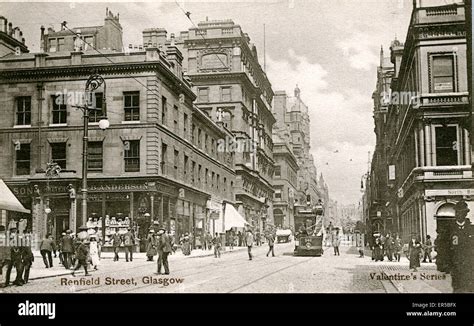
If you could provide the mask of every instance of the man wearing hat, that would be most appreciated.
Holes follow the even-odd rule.
[[[72,254],[73,256],[74,252],[73,240],[71,236],[71,230],[67,230],[65,235],[62,238],[60,242],[61,242],[61,247],[63,259],[63,264],[66,269],[69,269],[71,266]]]
[[[130,228],[128,228],[128,232],[123,235],[123,241],[125,249],[125,254],[126,262],[133,261],[133,250],[135,242],[135,237]],[[130,261],[129,258],[129,254],[130,256]]]
[[[245,242],[248,249],[248,252],[249,260],[252,260],[253,256],[251,250],[252,252],[252,249],[254,241],[254,237],[252,232],[251,229],[248,229],[245,238]]]
[[[473,275],[474,264],[473,263],[474,230],[472,225],[467,217],[468,212],[470,211],[467,204],[463,199],[454,206],[456,218],[450,237],[450,248],[452,260],[451,272],[453,292],[456,293],[474,291],[473,284],[474,280]]]

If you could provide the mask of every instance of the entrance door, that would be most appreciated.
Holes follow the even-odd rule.
[[[57,242],[60,238],[61,240],[61,234],[67,230],[69,229],[69,216],[67,215],[58,215],[57,217],[56,215],[55,226],[55,239]]]

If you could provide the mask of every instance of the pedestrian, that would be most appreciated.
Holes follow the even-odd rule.
[[[125,254],[126,262],[133,261],[133,250],[135,242],[135,237],[130,228],[129,227],[127,231],[123,236],[123,241],[125,249]]]
[[[433,246],[430,235],[426,235],[426,240],[423,247],[424,254],[423,255],[423,263],[427,263],[426,262],[427,257],[428,259],[431,264],[432,260],[431,255]]]
[[[40,252],[44,263],[46,268],[48,268],[53,267],[52,252],[53,250],[54,252],[54,243],[50,234],[46,234],[45,238],[41,241],[40,246]]]
[[[76,263],[71,274],[73,276],[75,276],[75,272],[82,266],[83,267],[85,272],[85,276],[89,276],[88,269],[88,257],[89,253],[88,249],[89,241],[85,240],[80,242],[75,253],[75,255]]]
[[[421,267],[420,266],[421,246],[420,242],[414,234],[409,244],[409,258],[410,262],[409,267],[411,270],[412,268],[414,272],[417,272],[417,268]]]
[[[268,232],[268,234],[266,238],[268,242],[269,248],[269,249],[266,255],[268,257],[271,252],[273,258],[274,257],[275,257],[274,251],[274,247],[275,237],[273,233],[274,232]]]
[[[214,247],[214,257],[216,258],[220,258],[221,254],[221,250],[222,240],[220,236],[219,236],[217,232],[216,231],[215,236],[212,241],[212,243]]]
[[[249,260],[252,260],[253,256],[252,253],[252,249],[254,241],[254,236],[251,230],[249,229],[248,228],[245,238],[245,243],[248,249],[248,252]]]
[[[337,230],[332,240],[332,244],[334,248],[334,255],[340,255],[339,250],[339,248],[341,240],[339,234],[339,230]]]
[[[213,237],[212,237],[210,232],[208,232],[206,238],[207,236],[206,240],[208,247],[207,249],[210,250],[212,249],[212,241]]]
[[[243,240],[243,236],[241,231],[238,231],[238,236],[237,234],[238,238],[238,246],[241,247],[242,245]]]
[[[457,293],[474,292],[474,288],[473,265],[474,229],[467,216],[468,212],[470,211],[466,202],[462,200],[455,204],[455,212],[456,218],[450,234],[450,255],[452,258],[452,262],[450,270],[453,292]]]
[[[7,270],[6,274],[5,287],[9,286],[11,273],[11,272],[14,266],[16,270],[16,277],[14,282],[13,283],[14,285],[21,286],[25,283],[24,282],[22,278],[23,274],[23,273],[22,250],[17,244],[10,248],[10,260],[8,261]]]
[[[229,243],[229,247],[230,251],[233,251],[234,245],[234,237],[235,239],[233,231],[230,231],[228,239]]]
[[[359,253],[359,258],[363,258],[364,256],[364,238],[363,234],[357,233],[356,236],[356,243],[357,249]]]
[[[92,265],[95,271],[96,269],[97,271],[100,260],[99,253],[99,248],[97,240],[97,238],[95,235],[91,235],[89,239],[90,240],[89,247],[89,253],[91,260]]]
[[[153,261],[153,258],[156,254],[157,256],[157,248],[155,232],[153,229],[150,229],[149,232],[147,239],[147,249],[146,251],[147,261]]]
[[[24,283],[28,283],[29,279],[30,270],[33,262],[34,262],[34,256],[33,254],[30,246],[23,246],[22,249],[22,253],[23,273],[23,279]]]
[[[64,231],[58,241],[57,244],[58,253],[60,264],[64,266],[64,259],[62,247],[62,239],[66,234]]]
[[[164,269],[166,275],[170,273],[169,269],[168,260],[168,256],[172,250],[171,244],[170,237],[166,232],[165,228],[160,228],[159,230],[158,251],[157,274],[161,274],[161,269],[163,265]]]
[[[395,239],[394,242],[393,248],[394,248],[395,261],[400,262],[401,255],[403,247],[402,241],[401,240],[398,234],[397,234]]]
[[[261,244],[261,235],[259,231],[257,231],[255,237],[255,241],[257,246],[260,246]]]
[[[203,232],[200,237],[201,247],[202,250],[207,250],[207,245],[206,236]]]
[[[72,265],[72,255],[74,254],[74,250],[73,241],[71,234],[71,230],[66,230],[66,233],[61,240],[61,247],[63,258],[63,264],[66,269],[70,269]]]
[[[191,249],[190,238],[188,233],[186,233],[181,237],[180,242],[183,254],[186,256],[190,255],[191,253]]]
[[[114,260],[112,261],[119,261],[119,255],[120,247],[122,244],[122,238],[118,231],[119,230],[116,230],[112,237],[112,244],[114,251]]]
[[[373,260],[375,260],[375,262],[383,260],[382,256],[383,254],[381,242],[378,236],[375,240],[374,246],[373,249]]]
[[[387,234],[386,238],[385,239],[385,253],[389,261],[393,261],[393,249],[394,245],[393,243],[393,239],[390,234]]]

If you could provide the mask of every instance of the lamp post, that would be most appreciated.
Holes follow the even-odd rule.
[[[87,205],[88,187],[87,183],[88,161],[88,133],[89,115],[91,111],[97,111],[101,110],[106,114],[106,84],[104,78],[98,74],[92,74],[87,80],[85,88],[85,106],[74,106],[77,108],[81,109],[83,113],[83,145],[82,178],[82,186],[81,190],[82,198],[82,224],[86,223],[87,219]],[[102,85],[104,86],[102,108],[98,109],[93,98],[93,93]],[[99,122],[99,128],[103,130],[107,129],[109,126],[109,121],[104,116]]]

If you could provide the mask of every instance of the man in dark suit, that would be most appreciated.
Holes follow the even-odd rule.
[[[469,292],[474,291],[472,282],[474,282],[473,271],[474,267],[473,258],[474,233],[473,226],[467,217],[468,212],[470,211],[466,202],[462,200],[455,204],[455,208],[456,220],[451,230],[450,239],[450,251],[452,259],[451,273],[453,292],[458,293]]]
[[[74,254],[74,249],[73,240],[71,236],[71,230],[66,230],[66,235],[62,237],[61,242],[62,253],[63,257],[64,267],[68,270],[71,266],[72,255]]]
[[[159,239],[158,240],[158,259],[157,274],[161,274],[161,268],[163,264],[164,270],[166,275],[169,274],[168,256],[172,250],[170,236],[169,236],[164,228],[160,228],[158,232]]]

